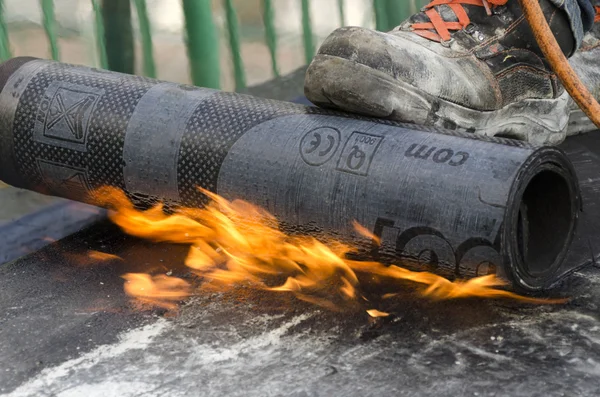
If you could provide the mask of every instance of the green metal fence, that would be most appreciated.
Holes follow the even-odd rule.
[[[181,6],[184,14],[187,53],[192,83],[199,86],[219,88],[223,62],[220,56],[219,33],[215,23],[214,10],[215,4],[224,10],[226,29],[236,90],[243,90],[246,86],[246,70],[242,53],[238,11],[233,0],[183,0],[179,3],[173,0],[174,6]],[[98,60],[101,67],[126,73],[134,73],[134,36],[139,37],[141,50],[143,75],[156,78],[156,65],[154,53],[152,29],[146,0],[80,0],[91,2],[94,22]],[[391,29],[425,3],[425,0],[364,0],[372,3],[376,29],[384,31]],[[261,0],[265,43],[269,51],[271,72],[275,77],[280,75],[278,60],[278,34],[275,22],[277,17],[276,8],[277,0]],[[39,0],[43,26],[51,57],[56,60],[61,60],[61,50],[59,46],[54,0]],[[309,63],[317,48],[311,15],[311,0],[297,0],[301,10],[301,25],[304,61]],[[10,33],[5,22],[5,6],[7,2],[21,0],[0,0],[0,59],[5,60],[11,57]],[[340,25],[346,25],[347,0],[336,0]],[[131,18],[134,11],[137,18]],[[133,26],[134,19],[138,24]]]

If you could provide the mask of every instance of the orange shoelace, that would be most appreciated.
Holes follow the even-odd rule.
[[[461,30],[471,23],[469,16],[462,5],[471,5],[485,7],[487,14],[492,15],[491,7],[505,5],[508,0],[434,0],[425,7],[425,13],[431,21],[427,23],[416,23],[411,26],[416,34],[434,41],[447,41],[451,39],[450,30],[456,31]],[[458,19],[458,22],[445,22],[435,8],[435,6],[446,5],[452,9]]]
[[[595,22],[600,22],[600,6],[596,6],[595,9],[596,11]]]

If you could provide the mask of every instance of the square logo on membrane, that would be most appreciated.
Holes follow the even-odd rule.
[[[86,145],[90,119],[100,99],[104,94],[104,90],[66,82],[54,82],[48,88],[38,106],[35,123],[34,139],[39,142],[80,151],[87,151]]]

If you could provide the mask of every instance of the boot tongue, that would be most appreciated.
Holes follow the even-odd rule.
[[[451,8],[446,5],[441,5],[439,6],[435,6],[434,8],[440,15],[444,21],[449,22],[457,22],[458,20],[454,12]],[[426,23],[430,22],[430,18],[426,15],[424,11],[417,13],[410,17],[408,21],[410,24],[417,23]],[[472,6],[466,6],[465,9],[468,7],[474,7]]]
[[[485,7],[466,4],[460,4],[467,14],[472,23],[478,24],[480,23],[484,23],[485,19],[490,17],[487,13]],[[433,7],[445,22],[458,22],[459,20],[454,11],[447,5],[441,5]],[[412,15],[405,23],[400,26],[400,28],[410,27],[412,24],[419,23],[427,23],[431,22],[429,18],[424,11]]]

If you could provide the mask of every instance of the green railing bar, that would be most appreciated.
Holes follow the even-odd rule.
[[[235,82],[237,91],[244,89],[246,86],[246,80],[244,64],[241,54],[238,18],[232,0],[225,0],[224,5],[226,13],[230,47],[234,69]]]
[[[302,18],[303,38],[304,44],[305,60],[307,64],[311,62],[313,58],[315,50],[310,14],[310,4],[309,0],[302,0]]]
[[[135,58],[131,8],[130,0],[102,0],[102,14],[104,23],[105,37],[105,42],[108,64],[110,70],[129,74],[135,74]]]
[[[389,24],[388,23],[386,9],[386,0],[374,0],[373,3],[374,10],[376,23],[376,29],[379,31],[386,31]]]
[[[10,48],[10,45],[8,37],[8,31],[6,25],[4,16],[5,14],[4,5],[4,1],[0,0],[0,60],[4,61],[10,59],[12,56]]]
[[[43,17],[43,24],[49,43],[51,55],[52,59],[58,61],[60,60],[59,50],[57,41],[56,24],[54,6],[54,0],[40,0]]]
[[[391,30],[402,22],[414,12],[415,6],[415,1],[381,0],[374,0],[374,8],[376,20],[376,29],[382,31],[387,31]]]
[[[263,20],[265,28],[265,34],[267,46],[268,46],[271,58],[271,63],[272,71],[275,77],[279,77],[280,76],[278,64],[277,59],[277,37],[276,30],[274,24],[274,11],[273,6],[271,0],[263,0]]]
[[[105,39],[104,23],[102,15],[102,11],[98,0],[91,0],[94,14],[95,22],[95,26],[96,44],[100,63],[100,67],[104,69],[108,69],[108,59],[106,50]]]
[[[338,6],[339,12],[340,24],[341,26],[345,26],[346,22],[345,11],[345,0],[338,0]]]
[[[407,18],[411,15],[414,7],[414,1],[407,1],[387,0],[388,23],[389,25],[387,30],[391,30],[399,25]]]
[[[156,78],[156,67],[153,52],[153,45],[150,21],[148,15],[146,0],[135,0],[135,5],[139,23],[139,30],[141,39],[143,62],[143,68],[145,76],[153,78]]]
[[[211,0],[182,0],[186,26],[187,40],[187,46],[191,70],[192,80],[195,85],[211,88],[220,88],[220,69],[219,44],[216,30],[212,15]]]

